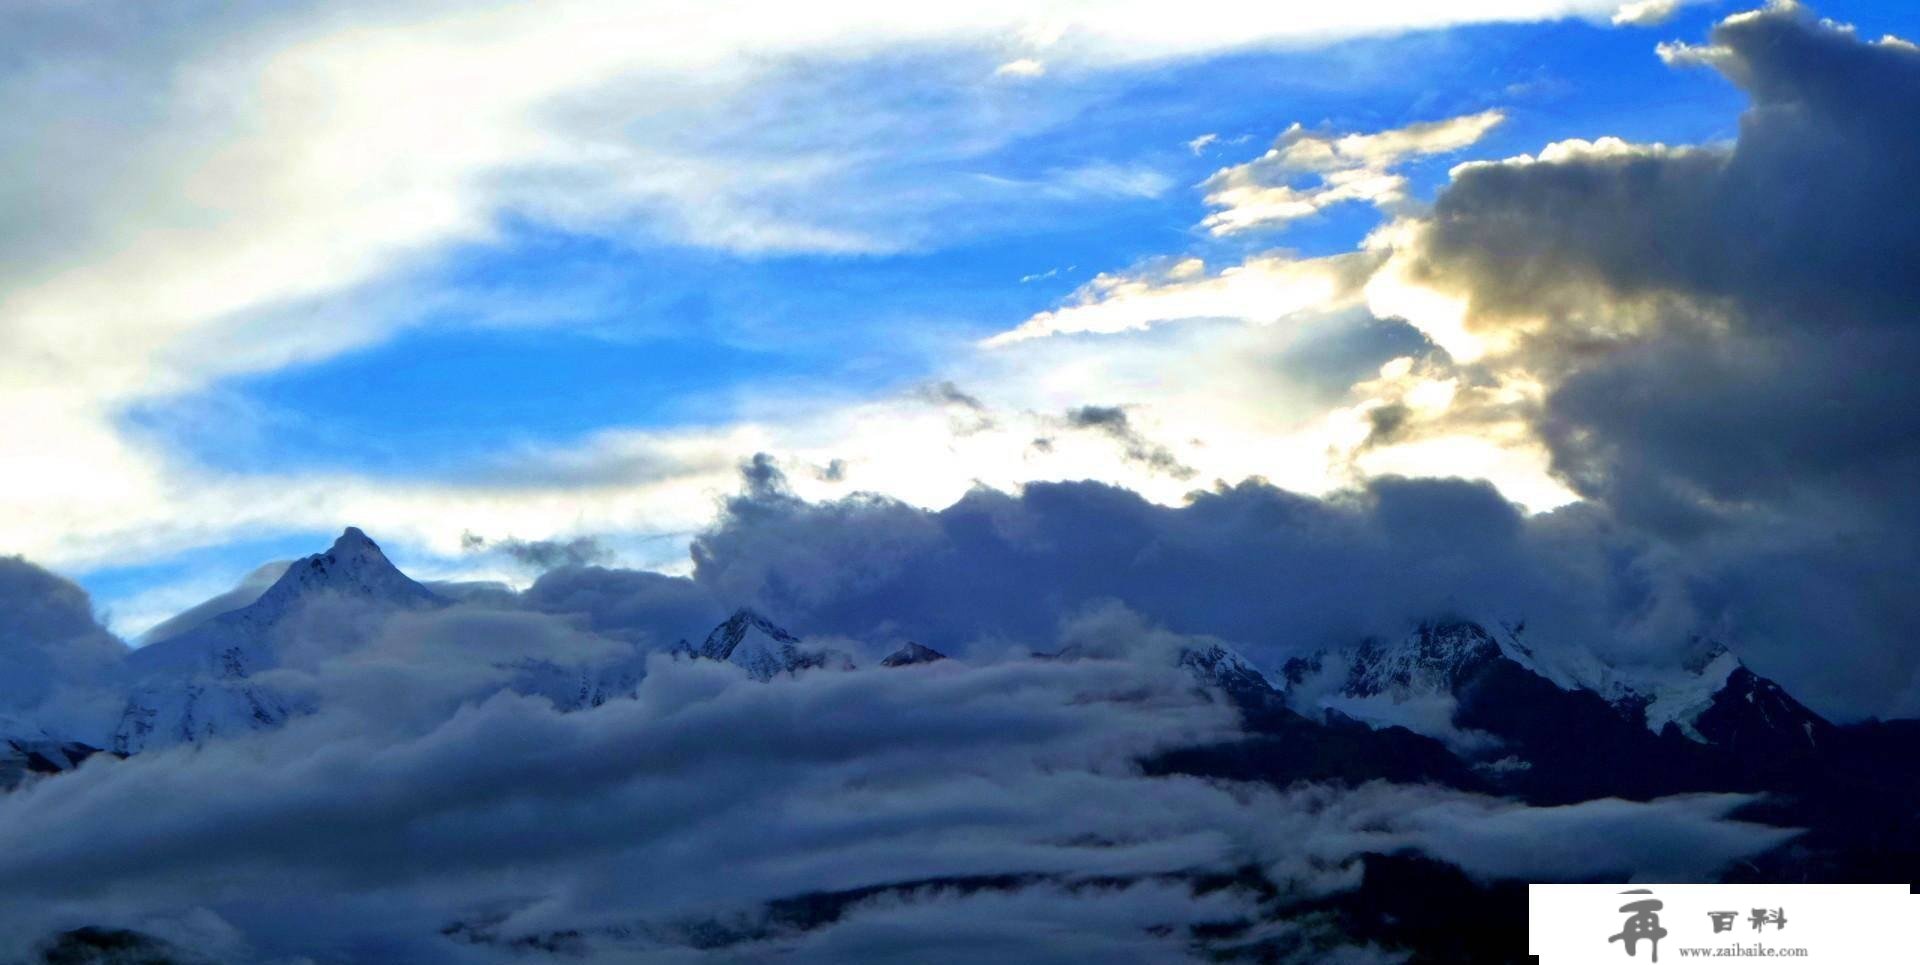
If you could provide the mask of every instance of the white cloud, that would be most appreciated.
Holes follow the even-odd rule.
[[[1038,60],[1030,58],[1021,58],[1000,65],[994,72],[995,76],[1018,78],[1034,78],[1042,76],[1046,73],[1046,67],[1044,63]]]
[[[1502,111],[1488,111],[1373,133],[1336,136],[1312,133],[1297,123],[1284,132],[1264,155],[1251,161],[1223,168],[1203,182],[1207,203],[1217,209],[1202,222],[1213,235],[1226,235],[1257,228],[1283,224],[1345,201],[1363,201],[1388,209],[1405,201],[1406,179],[1390,169],[1409,157],[1452,152],[1471,145],[1504,120]],[[1315,183],[1304,188],[1292,183],[1306,174],[1314,177]]]
[[[978,180],[996,187],[1013,189],[1034,197],[1061,199],[1094,198],[1151,198],[1160,196],[1174,186],[1171,177],[1149,167],[1120,165],[1106,162],[1096,162],[1076,167],[1051,169],[1038,178],[1027,180],[981,175]]]
[[[1616,26],[1656,26],[1672,18],[1684,4],[1685,0],[1632,0],[1621,5],[1611,18],[1611,22]]]
[[[1048,336],[1083,333],[1106,334],[1142,330],[1161,323],[1191,319],[1230,318],[1269,324],[1301,311],[1331,312],[1352,303],[1378,259],[1366,253],[1305,260],[1276,256],[1259,256],[1210,276],[1198,259],[1182,259],[1160,269],[1128,274],[1101,274],[1074,293],[1070,305],[1036,314],[1016,328],[994,336],[983,343],[990,348]]]

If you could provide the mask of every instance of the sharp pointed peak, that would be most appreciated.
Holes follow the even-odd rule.
[[[754,624],[772,626],[776,625],[763,614],[750,606],[740,606],[735,609],[723,623],[733,625]]]
[[[948,659],[947,655],[929,647],[913,642],[909,642],[882,660],[881,665],[885,667],[894,667],[930,663]]]
[[[359,528],[350,526],[345,529],[328,550],[295,561],[255,604],[271,608],[288,599],[318,589],[328,589],[378,597],[392,602],[431,601],[438,599],[433,593],[410,578],[389,560],[380,547]]]
[[[715,659],[726,659],[748,634],[749,630],[756,630],[781,644],[797,644],[800,639],[749,607],[740,607],[708,635],[700,650],[703,655]]]
[[[358,527],[348,526],[334,542],[327,552],[336,557],[351,555],[384,555],[377,543]]]

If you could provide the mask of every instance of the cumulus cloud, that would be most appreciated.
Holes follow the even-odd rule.
[[[681,638],[714,625],[726,616],[725,602],[688,578],[638,570],[585,567],[554,569],[543,574],[521,596],[522,602],[534,609],[580,622],[595,633],[632,642],[650,650],[665,649]]]
[[[127,648],[97,621],[88,593],[75,584],[18,557],[0,557],[0,717],[31,713],[56,727],[70,722],[75,687],[84,689],[100,674],[115,666]]]
[[[1461,166],[1411,243],[1394,256],[1411,278],[1459,300],[1463,328],[1490,347],[1480,365],[1538,397],[1527,418],[1566,484],[1628,523],[1674,541],[1716,577],[1725,627],[1762,664],[1794,668],[1815,699],[1861,698],[1915,678],[1920,656],[1906,640],[1915,615],[1894,588],[1915,565],[1910,535],[1920,526],[1920,506],[1899,483],[1920,465],[1908,371],[1920,356],[1911,318],[1920,290],[1908,266],[1920,248],[1910,172],[1920,157],[1910,118],[1920,107],[1920,56],[1899,45],[1870,43],[1789,3],[1725,19],[1704,46],[1664,48],[1673,63],[1708,65],[1736,82],[1753,101],[1731,146],[1673,147],[1603,140],[1555,145],[1535,156]],[[1807,649],[1816,642],[1827,653],[1842,647],[1845,659],[1820,660]]]

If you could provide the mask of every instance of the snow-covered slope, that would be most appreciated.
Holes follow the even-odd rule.
[[[751,676],[762,681],[812,668],[853,669],[851,657],[838,650],[805,647],[799,639],[751,610],[742,608],[713,630],[693,654],[702,658],[728,662],[746,669]]]
[[[211,618],[179,634],[132,652],[126,662],[130,694],[112,739],[113,750],[127,755],[152,748],[274,728],[306,709],[299,700],[258,682],[257,675],[280,665],[277,632],[301,608],[325,597],[345,601],[360,613],[439,605],[440,598],[398,570],[361,530],[348,527],[328,551],[297,560],[253,603]]]
[[[1627,716],[1641,718],[1651,732],[1663,733],[1669,726],[1696,743],[1723,745],[1761,741],[1777,749],[1813,746],[1832,725],[1787,694],[1777,683],[1754,673],[1725,644],[1703,639],[1692,640],[1693,656],[1677,665],[1610,668],[1586,651],[1573,648],[1529,651],[1510,630],[1511,647],[1527,655],[1527,667],[1568,689],[1585,689],[1602,696]]]
[[[113,734],[112,749],[119,754],[134,754],[145,750],[276,728],[306,708],[300,702],[271,688],[247,680],[244,676],[223,678],[189,675],[168,679],[150,679],[132,690]]]
[[[1656,735],[1670,726],[1697,743],[1722,743],[1738,732],[1751,742],[1758,732],[1772,730],[1794,741],[1813,741],[1831,725],[1787,695],[1777,684],[1751,673],[1725,645],[1698,641],[1694,658],[1671,668],[1625,668],[1609,665],[1581,647],[1534,647],[1524,640],[1522,627],[1501,627],[1497,633],[1469,621],[1423,623],[1396,642],[1366,641],[1352,648],[1289,661],[1282,671],[1293,699],[1352,712],[1355,701],[1409,704],[1456,698],[1463,686],[1498,661],[1548,680],[1563,691],[1587,691],[1599,696],[1625,717],[1642,723]],[[1701,725],[1711,710],[1711,726]]]
[[[1460,623],[1423,624],[1396,644],[1386,645],[1368,639],[1353,651],[1344,693],[1354,697],[1390,696],[1397,697],[1451,692],[1489,661],[1512,657],[1502,650],[1497,640],[1476,624]]]
[[[1177,665],[1186,670],[1204,683],[1218,687],[1230,696],[1242,701],[1279,698],[1280,692],[1260,669],[1240,653],[1219,644],[1211,644],[1203,647],[1186,647],[1181,649],[1177,658]]]

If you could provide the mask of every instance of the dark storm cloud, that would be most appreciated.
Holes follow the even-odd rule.
[[[1482,326],[1516,316],[1547,315],[1551,322],[1527,347],[1531,367],[1557,376],[1541,425],[1565,474],[1583,491],[1659,522],[1681,521],[1839,486],[1876,501],[1898,495],[1879,482],[1896,470],[1911,470],[1920,447],[1920,394],[1907,374],[1920,359],[1920,273],[1911,269],[1920,257],[1920,139],[1920,52],[1895,44],[1873,44],[1786,7],[1730,20],[1714,30],[1711,44],[1675,56],[1713,64],[1753,97],[1732,150],[1635,151],[1536,163],[1480,165],[1461,172],[1435,205],[1423,266],[1433,281],[1467,292]]]
[[[608,562],[615,558],[613,550],[594,537],[587,536],[566,540],[544,540],[530,541],[512,538],[491,541],[469,532],[462,535],[462,548],[470,552],[490,551],[500,553],[531,569],[543,571],[564,567],[577,567]]]
[[[683,637],[704,632],[726,616],[724,606],[711,592],[689,579],[650,572],[596,567],[560,568],[545,573],[521,595],[524,604],[543,612],[575,618],[592,631],[647,646],[651,649],[664,649]]]
[[[17,556],[0,556],[0,641],[15,645],[58,646],[77,641],[84,645],[104,634],[87,592],[76,584]]]
[[[762,451],[753,455],[740,465],[740,472],[749,496],[762,499],[781,497],[791,498],[786,478],[774,457]]]
[[[1519,349],[1497,362],[1522,369],[1548,388],[1534,422],[1564,480],[1623,522],[1669,539],[1700,570],[1717,628],[1767,669],[1795,678],[1816,702],[1874,712],[1920,712],[1920,650],[1910,642],[1920,605],[1905,588],[1920,560],[1920,386],[1920,212],[1920,51],[1899,43],[1870,42],[1788,4],[1720,23],[1707,46],[1666,48],[1670,61],[1716,68],[1748,93],[1752,102],[1731,148],[1579,150],[1545,160],[1468,166],[1438,198],[1424,238],[1421,271],[1431,283],[1469,296],[1471,325],[1519,334]]]
[[[55,695],[65,685],[86,682],[123,656],[127,648],[98,622],[88,594],[76,584],[16,556],[0,556],[0,713],[28,710]]]
[[[1090,406],[1071,408],[1065,415],[1065,424],[1072,428],[1094,431],[1106,435],[1121,445],[1125,457],[1129,460],[1178,479],[1192,478],[1196,473],[1192,468],[1183,464],[1165,447],[1151,441],[1139,433],[1122,407]]]
[[[1530,310],[1596,284],[1615,294],[1675,293],[1729,296],[1750,310],[1755,324],[1824,330],[1865,321],[1909,319],[1920,294],[1920,277],[1910,270],[1912,253],[1920,246],[1920,212],[1912,203],[1920,135],[1910,121],[1920,100],[1920,51],[1899,44],[1869,43],[1789,5],[1730,19],[1715,28],[1708,47],[1672,49],[1671,59],[1708,63],[1746,90],[1752,101],[1734,147],[1632,154],[1541,164],[1476,166],[1461,173],[1436,203],[1433,219],[1433,268],[1443,276],[1467,274],[1477,307]]]
[[[1451,615],[1529,623],[1530,632],[1632,657],[1682,641],[1695,628],[1682,584],[1659,555],[1613,529],[1589,506],[1528,518],[1484,482],[1384,479],[1327,500],[1298,496],[1255,481],[1198,495],[1185,507],[1158,506],[1127,490],[1094,483],[1031,484],[1019,495],[979,489],[947,509],[931,512],[873,496],[818,504],[742,497],[729,505],[729,517],[694,543],[695,581],[723,600],[753,603],[805,630],[858,636],[902,634],[950,653],[997,642],[1041,643],[1065,620],[1100,600],[1115,599],[1176,631],[1221,636],[1271,665],[1304,650],[1354,643],[1366,634],[1400,634],[1411,620]]]

